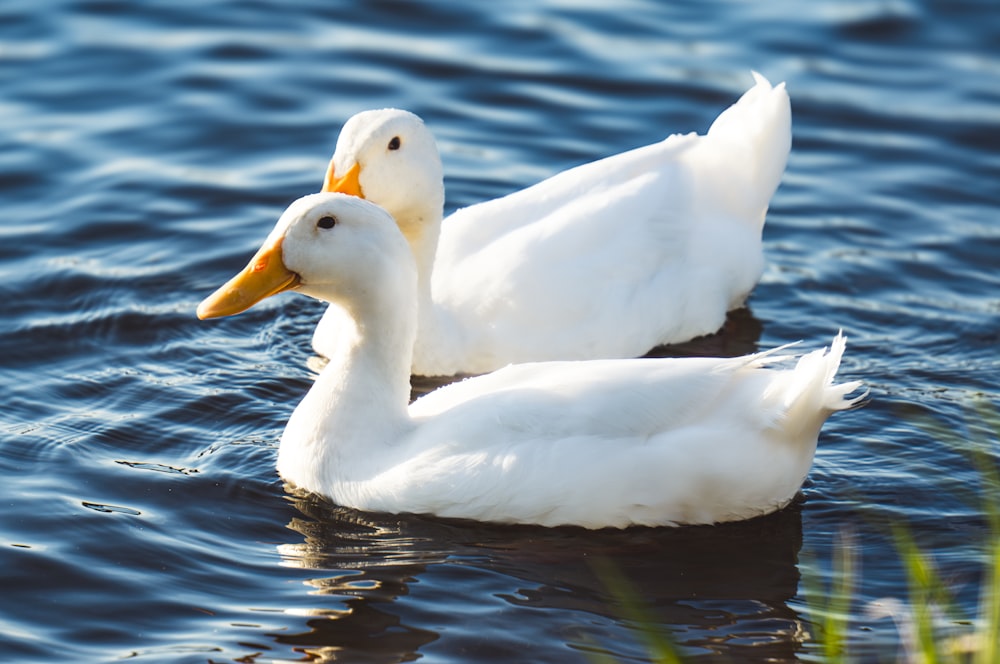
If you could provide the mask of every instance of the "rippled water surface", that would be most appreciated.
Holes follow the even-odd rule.
[[[0,660],[11,661],[269,662],[276,661],[586,662],[593,651],[622,661],[646,661],[649,653],[589,561],[609,560],[630,579],[657,625],[694,659],[793,661],[817,652],[805,580],[828,583],[837,533],[848,532],[860,566],[849,637],[863,657],[892,657],[898,641],[894,621],[865,615],[864,604],[882,597],[906,599],[905,577],[884,523],[907,521],[969,611],[975,606],[985,525],[973,468],[960,442],[976,436],[975,405],[997,401],[1000,294],[1000,14],[994,2],[848,1],[746,3],[559,0],[533,3],[375,2],[152,2],[6,0],[0,7],[0,359],[4,403],[0,444]],[[747,309],[733,313],[724,331],[659,354],[738,354],[800,339],[817,348],[842,327],[850,339],[841,375],[872,387],[869,406],[830,419],[800,501],[772,517],[726,527],[599,532],[503,527],[361,513],[289,495],[274,471],[277,441],[288,414],[309,385],[310,334],[322,306],[301,296],[281,296],[233,319],[204,324],[193,317],[197,302],[245,263],[289,201],[318,187],[341,124],[358,110],[396,105],[421,114],[438,137],[445,164],[448,209],[506,193],[576,164],[660,139],[673,131],[701,131],[751,84],[751,68],[788,85],[793,105],[793,150],[764,231],[768,268]]]

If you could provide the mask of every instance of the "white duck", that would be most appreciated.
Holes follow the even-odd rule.
[[[805,354],[792,369],[768,368],[780,358],[770,352],[738,358],[628,359],[523,364],[451,384],[409,404],[411,356],[418,323],[416,267],[409,247],[390,216],[372,203],[342,194],[317,193],[291,204],[248,267],[199,305],[199,318],[232,315],[273,294],[292,289],[343,307],[349,319],[325,368],[292,414],[281,439],[277,465],[280,475],[298,488],[324,495],[339,505],[370,511],[423,513],[485,521],[593,528],[713,523],[754,517],[779,509],[794,497],[811,466],[820,426],[832,412],[853,406],[862,397],[846,398],[860,383],[832,383],[846,342],[838,335],[830,349]]]
[[[512,363],[543,360],[636,357],[658,345],[679,342],[719,330],[729,310],[740,307],[761,277],[764,263],[761,235],[766,211],[784,171],[790,145],[790,104],[783,84],[774,87],[755,72],[756,85],[717,118],[706,135],[674,135],[661,142],[574,168],[512,195],[462,209],[442,221],[444,197],[441,161],[432,136],[419,117],[402,110],[367,111],[354,116],[344,125],[328,170],[323,190],[360,195],[394,215],[417,260],[419,319],[412,372],[418,375],[482,374]],[[326,357],[336,351],[343,315],[335,306],[323,317],[312,339],[315,350]]]

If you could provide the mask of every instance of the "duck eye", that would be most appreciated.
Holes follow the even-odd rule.
[[[400,138],[398,136],[394,136],[390,141],[388,145],[388,150],[397,150],[400,148],[401,144]]]
[[[337,219],[332,216],[324,216],[317,221],[317,227],[323,229],[329,229],[334,227],[337,223]]]

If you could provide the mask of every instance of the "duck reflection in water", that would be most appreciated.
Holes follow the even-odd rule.
[[[404,515],[371,514],[335,506],[313,495],[294,500],[301,514],[287,526],[303,536],[303,542],[278,546],[283,565],[318,572],[304,581],[309,599],[287,613],[305,616],[308,631],[275,634],[274,639],[319,661],[409,661],[424,655],[460,656],[470,661],[522,661],[529,651],[532,661],[588,661],[585,651],[605,652],[620,660],[648,657],[636,627],[623,623],[619,604],[590,561],[597,559],[610,563],[625,576],[655,621],[654,627],[673,639],[683,654],[720,656],[733,662],[749,659],[795,660],[804,632],[798,613],[787,604],[798,593],[798,555],[802,540],[801,502],[766,517],[721,526],[588,531],[583,529],[505,526]],[[475,615],[449,613],[449,596],[488,598]],[[534,629],[545,629],[552,644],[552,625],[560,623],[564,649],[539,652]],[[546,621],[531,620],[538,609],[548,613]],[[567,659],[565,647],[579,653]]]

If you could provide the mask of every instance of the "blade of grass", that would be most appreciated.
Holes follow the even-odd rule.
[[[996,664],[1000,659],[1000,586],[1000,533],[994,533],[987,573],[981,592],[979,600],[979,621],[975,645],[976,649],[973,659],[974,664]]]
[[[613,596],[623,619],[635,626],[642,636],[649,654],[657,664],[681,664],[682,660],[677,652],[676,647],[663,628],[658,625],[651,615],[649,608],[645,605],[632,585],[615,564],[608,559],[599,557],[590,559],[592,569]]]
[[[804,597],[811,622],[818,632],[813,639],[821,646],[822,662],[849,662],[848,626],[850,621],[850,607],[852,600],[856,575],[855,536],[850,532],[843,529],[834,542],[834,551],[829,584],[823,583],[817,570],[803,574],[802,580]],[[816,564],[806,566],[813,571],[818,569]]]
[[[905,644],[912,657],[919,655],[925,664],[936,664],[939,660],[933,620],[933,607],[936,599],[943,591],[943,586],[928,557],[920,551],[908,529],[896,523],[892,528],[897,549],[905,566],[909,591],[909,603],[912,614],[913,644]]]

